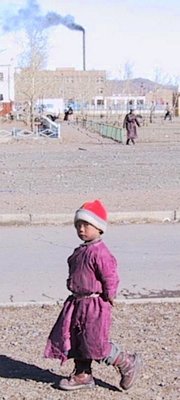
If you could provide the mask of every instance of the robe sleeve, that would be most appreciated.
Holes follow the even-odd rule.
[[[138,127],[140,127],[140,124],[137,118],[136,117],[135,121]]]
[[[101,281],[103,293],[102,294],[104,299],[112,298],[116,297],[118,285],[120,280],[119,277],[117,269],[117,261],[113,255],[105,248],[98,253],[96,257],[96,270],[98,278]]]

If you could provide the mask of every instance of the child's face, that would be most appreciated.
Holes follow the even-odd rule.
[[[82,220],[78,220],[76,223],[76,227],[77,233],[80,239],[86,242],[89,241],[94,240],[100,237],[100,233],[99,229],[98,229],[92,225],[87,222]]]

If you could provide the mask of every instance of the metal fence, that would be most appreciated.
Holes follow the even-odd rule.
[[[43,117],[42,122],[41,124],[37,124],[35,128],[34,132],[28,129],[24,128],[24,129],[13,127],[11,131],[3,129],[4,130],[0,130],[0,138],[5,138],[10,137],[18,139],[23,138],[21,139],[30,138],[42,138],[40,137],[49,138],[60,138],[61,136],[61,131],[59,122],[58,124],[46,117]]]
[[[95,121],[82,119],[82,120],[77,122],[79,126],[79,124],[80,124],[82,128],[92,132],[96,132],[100,134],[101,136],[109,138],[118,142],[122,143],[123,139],[123,131],[121,127],[111,125],[111,124],[104,123]]]

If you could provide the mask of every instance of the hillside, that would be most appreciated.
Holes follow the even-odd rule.
[[[107,80],[106,91],[110,93],[119,94],[119,93],[124,94],[122,93],[127,94],[127,91],[128,92],[134,95],[145,95],[150,91],[154,91],[158,89],[156,88],[162,88],[171,90],[175,92],[176,92],[178,88],[174,85],[165,85],[143,78],[133,78],[135,79],[125,80],[116,80],[118,79]]]

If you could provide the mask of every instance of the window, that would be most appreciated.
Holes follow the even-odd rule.
[[[137,105],[143,105],[144,104],[144,100],[138,99],[137,100]]]
[[[144,106],[144,100],[142,99],[137,99],[137,109],[141,110]]]
[[[0,81],[3,81],[4,79],[4,75],[1,71],[0,73]]]
[[[135,106],[135,101],[134,100],[130,100],[129,99],[128,104],[130,108]]]
[[[102,99],[97,99],[97,105],[99,106],[100,105],[104,105],[104,100]]]
[[[66,77],[66,83],[74,83],[74,79],[71,77]]]
[[[96,82],[99,83],[104,82],[104,77],[100,76],[96,78]]]

